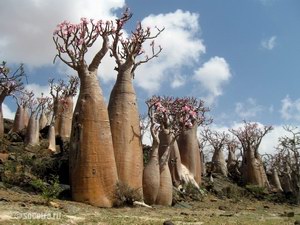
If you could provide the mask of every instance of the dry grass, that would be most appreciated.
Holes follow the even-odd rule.
[[[136,207],[127,207],[106,209],[98,208],[83,204],[69,201],[55,200],[55,204],[51,207],[44,205],[40,196],[9,190],[11,189],[0,188],[0,224],[51,224],[55,225],[62,224],[107,224],[111,225],[128,224],[132,225],[136,224],[155,225],[160,225],[167,220],[171,220],[175,224],[202,224],[215,225],[248,224],[265,225],[278,224],[282,225],[287,224],[294,224],[295,219],[300,219],[300,209],[292,206],[275,204],[267,202],[250,200],[241,198],[238,202],[227,199],[221,200],[209,195],[201,202],[197,201],[189,202],[189,208],[155,206],[151,209]],[[56,218],[40,219],[24,219],[29,215],[56,215]],[[287,217],[285,212],[295,212],[295,217]],[[15,218],[19,216],[24,218]]]

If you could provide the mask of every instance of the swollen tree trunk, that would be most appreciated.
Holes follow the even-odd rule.
[[[86,68],[78,71],[81,85],[78,100],[76,105],[72,122],[72,130],[70,140],[70,153],[69,164],[71,191],[73,200],[87,203],[93,205],[103,207],[111,207],[113,204],[114,191],[118,180],[113,148],[112,139],[107,109],[97,77],[97,69],[90,71]]]
[[[160,132],[159,137],[160,141],[159,150],[159,155],[160,177],[160,185],[158,195],[156,200],[156,204],[161,205],[170,206],[172,203],[172,197],[173,197],[172,193],[173,187],[172,183],[172,179],[168,163],[170,155],[170,150],[171,152],[170,146],[174,144],[174,139],[167,129],[162,129]]]
[[[168,164],[170,170],[173,186],[178,187],[182,182],[182,173],[181,162],[180,153],[178,147],[177,141],[172,139],[174,139],[174,134],[170,135],[167,130],[162,130],[159,135],[160,143],[159,157],[161,158],[164,152],[166,147],[164,146],[169,146],[170,149]]]
[[[201,165],[201,174],[202,176],[206,176],[206,169],[205,160],[204,153],[202,149],[200,149],[199,154],[200,154],[200,158],[201,162],[200,161]]]
[[[69,138],[71,133],[72,122],[73,112],[73,97],[71,96],[67,96],[65,100],[65,103],[63,111],[61,115],[59,115],[58,119],[60,120],[58,124],[59,124],[58,129],[58,135],[63,138]]]
[[[281,192],[283,191],[279,177],[278,173],[277,168],[273,167],[275,168],[272,168],[272,172],[271,176],[272,178],[272,182],[276,190],[276,191]]]
[[[201,167],[199,149],[197,135],[197,124],[195,124],[192,128],[184,131],[180,134],[178,140],[177,140],[181,158],[182,163],[194,176],[195,181],[199,184],[201,183]]]
[[[108,108],[112,136],[119,181],[127,185],[131,188],[142,191],[143,159],[142,147],[140,137],[141,134],[140,127],[139,115],[135,91],[132,82],[132,75],[131,71],[132,67],[128,66],[123,66],[119,70],[116,82],[111,93]]]
[[[159,158],[158,156],[159,140],[157,136],[153,137],[153,141],[151,153],[149,162],[147,164],[144,169],[143,174],[143,191],[144,199],[145,203],[151,205],[155,203],[156,201],[160,185],[160,177]]]
[[[4,122],[3,113],[2,106],[2,102],[0,102],[0,138],[3,138],[4,134]]]
[[[245,181],[249,184],[257,185],[261,187],[269,187],[269,184],[265,170],[263,166],[263,163],[260,157],[256,151],[255,153],[255,149],[251,148],[247,149],[246,148],[246,152],[243,155],[243,164],[242,173]]]
[[[35,113],[31,113],[31,116],[30,116],[28,125],[26,133],[25,142],[26,145],[32,145],[32,146],[40,144],[39,143],[39,121],[36,116]]]
[[[230,148],[229,147],[228,152],[227,167],[229,171],[229,168],[236,165],[237,161],[237,159],[235,154],[235,150],[234,148]]]
[[[170,169],[172,180],[174,186],[177,187],[181,184],[182,184],[182,164],[179,150],[178,145],[176,139],[173,144],[170,147],[169,167]]]
[[[222,149],[215,149],[212,159],[212,172],[221,174],[227,178],[228,172],[227,168],[226,163]]]
[[[53,116],[55,116],[55,118],[56,118],[54,123],[55,129],[55,134],[58,135],[59,135],[59,132],[61,128],[61,117],[63,113],[63,107],[61,102],[57,99],[53,99],[54,103],[53,101]]]
[[[39,129],[41,130],[46,127],[46,126],[48,122],[48,121],[47,117],[43,111],[42,111],[40,115],[39,122]]]
[[[51,123],[49,127],[48,136],[48,143],[49,141],[48,149],[53,152],[56,152],[56,141],[55,128],[54,124]]]

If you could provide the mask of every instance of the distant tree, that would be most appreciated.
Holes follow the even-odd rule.
[[[227,165],[228,171],[231,166],[236,166],[237,162],[238,163],[236,154],[236,150],[238,150],[240,145],[239,144],[238,140],[235,139],[237,138],[229,138],[226,143],[227,151],[228,149]]]
[[[223,151],[229,139],[229,135],[224,132],[212,131],[211,129],[207,128],[203,130],[202,134],[209,143],[212,148],[213,148],[212,165],[212,172],[222,174],[222,175],[227,177],[228,173],[228,172],[224,155]]]
[[[143,162],[143,154],[141,142],[141,135],[138,106],[135,91],[133,86],[134,72],[138,66],[145,63],[158,56],[162,49],[159,45],[157,49],[154,43],[154,39],[163,31],[158,29],[153,35],[149,27],[145,28],[139,22],[136,28],[129,37],[125,38],[122,30],[124,25],[132,16],[128,9],[124,12],[126,16],[116,20],[116,32],[112,34],[113,43],[110,49],[110,54],[115,60],[116,64],[117,77],[116,82],[111,92],[108,107],[109,116],[113,141],[115,155],[119,181],[127,185],[132,188],[142,190]],[[150,44],[151,50],[151,56],[145,55],[144,46],[148,40],[152,40]]]
[[[278,138],[280,139],[277,148],[279,152],[276,156],[278,161],[280,163],[278,167],[281,170],[279,171],[282,175],[282,187],[285,192],[291,191],[294,197],[297,204],[300,204],[300,130],[296,127],[288,126],[283,127],[291,135]]]
[[[235,137],[232,137],[227,140],[226,147],[228,151],[227,164],[227,169],[230,177],[235,179],[239,179],[241,174],[240,171],[240,165],[237,155],[236,151],[239,150],[241,150],[241,146],[239,142]]]
[[[0,137],[1,139],[4,135],[4,124],[2,106],[4,101],[7,96],[11,96],[12,95],[18,91],[21,91],[23,88],[23,83],[22,81],[25,76],[24,68],[22,63],[13,73],[10,68],[6,66],[6,62],[2,62],[0,65]]]
[[[283,191],[280,179],[281,169],[279,168],[281,165],[280,158],[280,154],[270,155],[272,154],[263,154],[262,157],[264,164],[268,174],[270,174],[270,184],[274,190],[272,191],[281,192]]]
[[[69,137],[71,133],[71,125],[73,114],[73,97],[77,92],[78,81],[79,81],[77,77],[70,76],[67,84],[64,80],[59,80],[58,83],[54,83],[54,79],[50,79],[49,82],[50,89],[50,93],[52,97],[52,103],[53,107],[49,130],[49,136],[48,134],[49,142],[49,150],[54,151],[55,153],[56,149],[55,136],[58,135],[63,138]]]
[[[266,126],[260,127],[258,123],[253,123],[244,121],[244,126],[237,129],[230,129],[230,132],[236,136],[240,142],[242,146],[243,153],[242,158],[242,166],[241,171],[244,181],[248,184],[257,185],[263,187],[269,187],[269,183],[266,174],[261,157],[258,151],[261,142],[263,137],[269,132],[273,129],[272,126]]]
[[[13,126],[11,131],[14,132],[19,132],[24,129],[27,128],[29,120],[29,115],[28,108],[30,100],[31,93],[29,91],[25,90],[24,91],[17,93],[19,94],[14,95],[14,97],[16,100],[17,105],[17,109],[15,114]]]
[[[71,134],[72,123],[73,113],[73,108],[74,104],[73,99],[76,94],[77,94],[78,90],[79,81],[78,77],[73,76],[69,76],[69,78],[68,82],[64,87],[60,101],[60,103],[59,112],[57,116],[58,126],[58,131],[57,133],[60,137],[65,138],[69,138]]]
[[[107,108],[97,76],[98,68],[103,58],[109,50],[110,46],[110,36],[117,31],[113,21],[95,21],[82,18],[80,24],[72,24],[66,21],[59,24],[54,32],[53,38],[57,51],[57,57],[70,67],[76,71],[80,80],[80,90],[72,121],[72,130],[70,140],[70,156],[69,161],[70,169],[70,178],[72,197],[75,201],[86,202],[95,206],[108,207],[113,206],[114,191],[118,179],[112,140],[111,131]],[[90,64],[86,63],[85,56],[88,51],[95,43],[98,38],[102,38],[102,45],[94,56]],[[124,13],[120,20],[122,21],[128,17],[127,13]]]
[[[206,176],[207,173],[206,169],[205,160],[206,162],[204,151],[205,145],[206,147],[207,142],[204,138],[200,137],[198,137],[198,144],[200,151],[201,168],[201,174],[202,176]]]
[[[30,113],[29,121],[27,126],[25,140],[25,144],[30,146],[34,146],[39,144],[39,130],[40,132],[39,125],[39,118],[38,120],[39,113],[43,105],[48,104],[46,103],[50,100],[49,99],[48,97],[44,97],[43,94],[39,97],[35,97],[33,92],[32,91],[28,93],[28,106]]]

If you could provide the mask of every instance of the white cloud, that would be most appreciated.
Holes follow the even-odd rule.
[[[281,100],[282,105],[280,110],[281,116],[284,120],[293,120],[300,121],[300,99],[297,99],[293,101],[289,96],[286,96],[285,98]]]
[[[273,36],[267,39],[262,40],[261,42],[261,46],[266,49],[268,50],[272,50],[275,46],[276,45],[276,41],[277,37],[275,36]]]
[[[126,0],[114,0],[110,1],[100,0],[63,0],[65,1],[57,0],[29,0],[25,1],[11,0],[1,4],[0,10],[0,26],[1,30],[0,37],[0,58],[9,62],[10,63],[18,63],[22,62],[30,66],[41,66],[47,64],[52,64],[52,62],[56,52],[52,39],[53,30],[54,30],[57,24],[64,20],[68,20],[77,23],[81,17],[84,17],[98,19],[105,19],[112,18],[113,14],[113,10],[124,6]]]
[[[137,85],[151,93],[158,91],[162,82],[166,79],[167,76],[171,76],[175,73],[176,74],[185,66],[190,66],[197,62],[201,54],[205,53],[205,47],[202,40],[199,37],[200,30],[199,25],[199,15],[194,13],[184,12],[182,10],[178,10],[171,13],[155,15],[150,15],[142,20],[142,26],[148,26],[155,30],[154,26],[166,29],[158,37],[156,40],[157,45],[161,45],[163,49],[160,55],[156,58],[145,64],[144,64],[137,68],[135,80]],[[151,50],[145,46],[146,53]]]
[[[14,119],[15,113],[16,112],[11,111],[11,109],[4,103],[2,104],[3,116],[4,118],[13,119]]]
[[[184,77],[180,75],[175,75],[171,83],[171,87],[175,89],[176,88],[178,88],[184,85],[186,81],[185,82],[185,77]]]
[[[194,79],[200,82],[202,87],[207,91],[208,91],[208,95],[209,96],[205,97],[206,101],[209,106],[214,101],[216,97],[222,95],[222,85],[223,85],[230,79],[231,75],[230,69],[229,65],[224,58],[216,56],[203,64],[203,66],[198,69],[194,72]]]
[[[47,85],[43,86],[35,83],[33,83],[25,85],[25,89],[29,91],[33,91],[33,92],[35,96],[36,97],[40,97],[43,92],[44,96],[49,96],[50,98],[50,90],[49,85]]]
[[[285,131],[283,127],[283,125],[276,125],[272,127],[275,128],[263,138],[261,143],[260,145],[259,152],[262,154],[266,153],[273,154],[274,154],[276,150],[275,148],[278,144],[278,141],[279,137],[282,137],[289,134]]]
[[[257,114],[263,111],[264,109],[264,107],[260,105],[257,104],[256,100],[252,98],[248,98],[245,103],[240,102],[236,103],[235,106],[235,113],[240,117],[243,119],[248,119],[257,116]]]

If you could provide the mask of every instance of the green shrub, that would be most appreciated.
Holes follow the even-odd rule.
[[[266,189],[267,188],[256,185],[246,185],[245,189],[246,187],[246,191],[247,190],[256,198],[260,199],[264,199],[266,196]]]
[[[35,179],[31,181],[31,185],[40,192],[41,192],[42,197],[46,200],[46,203],[48,203],[53,199],[57,198],[60,193],[62,190],[62,189],[59,183],[59,179],[58,176],[52,176],[52,179],[49,180],[48,183],[40,179]]]

